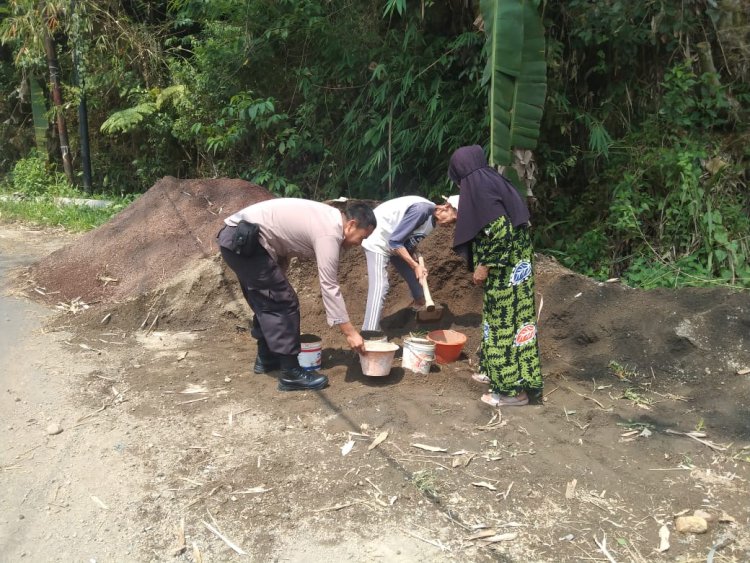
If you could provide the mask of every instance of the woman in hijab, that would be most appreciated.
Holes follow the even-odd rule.
[[[543,386],[537,338],[534,284],[532,268],[533,249],[529,232],[529,211],[524,201],[509,181],[488,164],[483,149],[478,145],[462,147],[455,151],[450,159],[449,176],[460,188],[460,197],[453,249],[467,261],[475,284],[484,286],[480,373],[473,375],[474,380],[490,383],[490,392],[482,396],[482,401],[493,406],[520,406],[528,404],[530,395],[540,398]]]

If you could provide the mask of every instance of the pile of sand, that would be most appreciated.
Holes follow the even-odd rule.
[[[73,244],[45,257],[32,269],[31,276],[47,292],[54,292],[54,302],[79,298],[88,303],[98,302],[94,309],[78,317],[80,326],[98,327],[103,315],[110,312],[112,325],[130,331],[155,322],[175,328],[218,328],[222,330],[245,327],[252,314],[243,300],[234,273],[227,269],[217,252],[215,236],[226,216],[249,204],[274,197],[263,188],[238,180],[178,180],[168,176],[108,223],[82,237]],[[567,270],[550,258],[539,256],[536,264],[541,349],[546,372],[597,380],[606,375],[612,362],[652,376],[697,379],[709,374],[730,373],[750,364],[750,301],[747,292],[736,293],[723,289],[695,289],[647,291],[633,290],[619,283],[600,283]],[[482,290],[471,283],[471,274],[451,249],[453,228],[439,228],[419,246],[430,272],[429,281],[434,301],[445,306],[445,315],[438,325],[418,325],[407,306],[411,300],[406,284],[391,271],[392,288],[386,305],[383,325],[390,337],[400,337],[412,331],[451,328],[465,332],[469,338],[465,350],[472,358],[480,339]],[[327,326],[314,262],[294,260],[288,274],[300,298],[303,331],[320,335],[326,342],[341,342],[338,330]],[[363,319],[367,293],[367,273],[363,250],[356,248],[343,253],[339,278],[352,322],[359,327]]]

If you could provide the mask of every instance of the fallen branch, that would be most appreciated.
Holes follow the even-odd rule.
[[[221,533],[205,521],[202,521],[205,527],[212,532],[229,546],[233,550],[240,555],[247,555],[247,553]]]
[[[88,414],[84,415],[78,419],[77,418],[76,423],[78,423],[84,420],[85,419],[95,415],[101,412],[107,408],[107,404],[103,404],[101,408],[98,409],[98,410]]]
[[[609,552],[606,547],[606,534],[604,534],[601,543],[600,543],[598,539],[594,535],[594,540],[596,544],[600,550],[611,563],[617,563],[616,561]]]
[[[159,314],[157,314],[146,332],[147,335],[152,331],[157,322],[159,318]]]
[[[507,500],[508,496],[509,495],[514,483],[515,482],[511,482],[508,487],[505,493],[500,493],[496,496],[503,496],[503,500]]]
[[[412,537],[434,546],[438,548],[442,551],[446,551],[448,548],[439,541],[435,541],[424,538],[408,530],[404,531]]]
[[[252,407],[241,410],[235,413],[230,412],[228,418],[228,423],[230,426],[233,425],[234,417],[244,413],[250,410],[252,410]]]
[[[177,405],[184,405],[192,403],[201,401],[205,401],[209,399],[209,397],[202,397],[204,398],[193,399],[193,400],[177,403]]]
[[[669,434],[678,435],[683,435],[703,444],[716,451],[726,451],[729,447],[718,445],[708,440],[706,440],[700,438],[706,434],[699,434],[695,432],[681,432],[668,429],[664,431]]]
[[[566,389],[577,395],[582,398],[590,400],[594,402],[603,410],[608,411],[612,410],[612,407],[604,407],[604,405],[600,402],[592,397],[579,393],[568,387],[566,387]]]
[[[95,377],[111,382],[116,383],[114,382],[118,382],[118,380],[111,378],[110,378],[96,374],[91,374]]]
[[[329,511],[336,511],[352,506],[357,503],[353,502],[346,502],[348,503],[343,503],[332,506],[314,510],[310,511],[314,513]]]

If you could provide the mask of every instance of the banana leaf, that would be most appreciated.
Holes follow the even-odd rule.
[[[46,100],[43,90],[37,80],[33,77],[29,79],[30,95],[35,136],[35,142],[37,150],[40,156],[47,154],[47,141],[46,137],[49,126],[49,121],[47,117]]]
[[[544,28],[534,0],[482,0],[480,6],[485,26],[487,59],[483,81],[489,81],[490,153],[490,164],[511,165],[513,148],[531,149],[536,148],[546,92],[546,68]]]

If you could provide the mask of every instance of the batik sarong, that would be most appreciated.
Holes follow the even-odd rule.
[[[507,217],[501,216],[478,233],[473,243],[474,262],[489,267],[489,273],[484,285],[482,336],[480,368],[490,378],[492,392],[515,396],[524,390],[533,396],[540,396],[543,385],[537,336],[533,267],[533,248],[528,228],[513,228]]]

